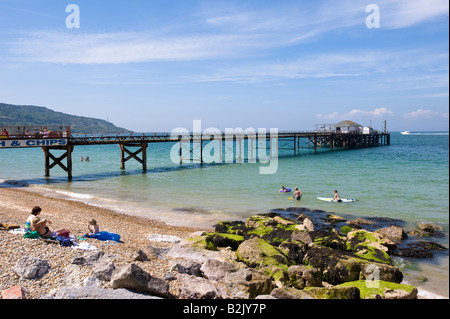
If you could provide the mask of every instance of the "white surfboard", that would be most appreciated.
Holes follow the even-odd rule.
[[[331,202],[353,202],[357,200],[355,199],[345,199],[335,200],[332,198],[317,197],[317,199],[324,201]]]

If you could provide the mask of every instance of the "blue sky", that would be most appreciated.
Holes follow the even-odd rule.
[[[140,132],[169,131],[178,127],[192,128],[193,120],[202,120],[202,128],[277,128],[281,130],[313,130],[315,124],[339,122],[346,119],[381,129],[385,119],[389,130],[449,130],[449,2],[445,0],[410,0],[330,1],[282,0],[278,1],[152,0],[111,1],[73,0],[0,0],[0,102],[13,104],[45,106],[54,110],[71,114],[106,119],[119,126]],[[80,11],[80,28],[67,28],[66,19],[70,14],[65,11],[68,4],[76,4]],[[376,4],[379,8],[380,28],[367,28],[365,19],[373,12],[366,12],[366,6]]]

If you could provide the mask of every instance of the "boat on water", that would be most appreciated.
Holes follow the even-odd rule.
[[[403,135],[407,135],[411,134],[410,131],[402,131],[401,134]]]

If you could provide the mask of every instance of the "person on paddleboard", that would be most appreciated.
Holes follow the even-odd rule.
[[[334,190],[334,195],[333,200],[340,202],[341,200],[340,198],[337,190]]]

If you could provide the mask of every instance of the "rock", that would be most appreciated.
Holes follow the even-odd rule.
[[[136,253],[134,257],[133,258],[134,261],[139,261],[143,262],[151,260],[150,259],[147,255],[143,250],[139,249]]]
[[[254,269],[237,269],[239,270],[228,273],[223,279],[226,288],[231,294],[233,298],[238,299],[253,299],[260,295],[270,294],[270,293],[274,287],[273,286],[271,278],[262,272]]]
[[[300,264],[302,263],[307,249],[307,245],[304,243],[299,241],[295,242],[286,241],[277,247],[288,257],[289,260],[296,264]]]
[[[8,289],[2,291],[1,294],[2,299],[26,299],[26,289],[23,287],[19,286],[15,286]]]
[[[234,272],[238,270],[238,268],[228,262],[222,262],[218,260],[213,259],[209,259],[201,266],[200,270],[203,275],[204,276],[208,279],[218,281],[223,280],[229,273]]]
[[[393,251],[396,247],[396,244],[390,240],[384,237],[380,234],[361,229],[350,232],[347,235],[347,250],[353,251],[356,255],[365,259],[371,260],[376,262],[391,263],[388,253]]]
[[[62,288],[54,292],[50,297],[57,299],[119,299],[162,299],[154,296],[134,292],[124,289],[105,289],[94,287],[90,287],[72,288]]]
[[[319,287],[305,288],[304,292],[311,296],[314,299],[360,299],[360,293],[359,288],[355,287],[342,287],[337,286],[333,287],[325,287],[317,288]]]
[[[345,221],[345,218],[342,217],[334,214],[328,214],[327,217],[331,222],[341,222]]]
[[[315,244],[335,249],[344,250],[346,249],[346,244],[343,239],[339,236],[335,230],[331,229],[323,229],[318,231],[310,232],[310,234],[312,239]]]
[[[414,286],[395,283],[383,281],[378,280],[373,282],[364,280],[355,281],[344,283],[337,287],[356,287],[360,290],[361,299],[416,299],[418,290]]]
[[[181,241],[182,240],[180,237],[167,235],[154,234],[150,234],[147,239],[150,241],[162,242],[177,243]]]
[[[219,222],[219,223],[215,225],[215,232],[218,233],[224,233],[237,235],[244,236],[244,237],[247,235],[248,229],[245,222],[239,221],[233,221],[229,222],[225,221],[223,222]]]
[[[436,224],[423,222],[420,222],[417,224],[418,228],[422,230],[430,233],[434,233],[436,230],[440,230],[444,229],[440,226]]]
[[[322,274],[322,279],[331,284],[336,285],[345,282],[358,280],[362,275],[362,278],[369,278],[376,271],[377,276],[382,280],[396,282],[401,282],[404,276],[398,268],[389,264],[379,263],[366,260],[359,257],[352,253],[338,250],[334,250],[330,248],[317,246],[309,249],[305,257],[304,262],[307,265],[318,269]]]
[[[88,277],[84,279],[83,284],[84,287],[90,287],[97,288],[101,286],[101,282],[98,278],[92,277]]]
[[[314,231],[314,227],[313,223],[310,218],[307,218],[303,219],[303,224],[308,231]]]
[[[306,291],[296,289],[294,288],[285,287],[281,288],[274,288],[270,294],[271,297],[278,299],[315,299],[305,292]]]
[[[91,268],[96,278],[103,281],[110,281],[113,273],[115,269],[116,269],[113,261],[107,258],[105,258],[95,263],[91,266]]]
[[[303,265],[295,265],[289,267],[288,272],[289,276],[289,280],[293,287],[300,289],[307,287],[322,287],[322,280],[320,272],[314,268],[309,268]]]
[[[33,257],[24,256],[19,259],[19,261],[15,264],[14,269],[15,273],[19,276],[26,279],[36,279],[41,277],[49,271],[50,267],[47,261],[39,258]]]
[[[301,231],[295,231],[297,232],[293,232],[291,236],[291,242],[300,241],[304,243],[307,244],[313,243],[313,241],[309,232]]]
[[[236,252],[236,255],[239,261],[243,261],[247,266],[254,268],[261,268],[267,266],[275,266],[279,268],[287,270],[290,263],[291,263],[285,254],[279,249],[271,245],[266,241],[264,239],[255,237],[251,239],[244,241],[239,247]]]
[[[407,236],[403,229],[401,227],[395,226],[394,225],[392,226],[380,229],[375,231],[376,233],[380,233],[383,236],[395,241],[400,241],[406,238]]]
[[[396,256],[406,257],[421,258],[433,258],[433,251],[444,251],[449,249],[436,243],[431,241],[416,241],[418,242],[406,243],[400,246],[394,251],[393,255]]]
[[[223,233],[207,233],[205,234],[206,236],[205,240],[208,246],[209,242],[212,246],[217,247],[230,247],[234,250],[236,250],[240,244],[244,241],[244,237],[240,235],[229,234]]]
[[[195,261],[191,260],[182,259],[173,263],[170,269],[170,271],[176,271],[182,274],[187,274],[195,276],[201,276],[201,272],[200,269],[202,265],[199,263]]]
[[[199,236],[192,238],[186,239],[175,245],[167,251],[166,256],[174,258],[181,258],[194,260],[198,262],[203,263],[209,259],[219,259],[224,258],[219,251],[206,250],[205,236]]]
[[[125,266],[121,268],[115,270],[112,275],[110,285],[113,289],[122,288],[134,290],[140,292],[147,293],[153,295],[164,297],[170,297],[169,289],[169,285],[163,280],[152,276],[146,272],[138,266],[132,263]]]
[[[178,282],[180,285],[178,289],[182,299],[230,299],[230,296],[223,286],[221,286],[218,282],[199,277],[193,276],[186,274],[178,274],[177,277]]]

